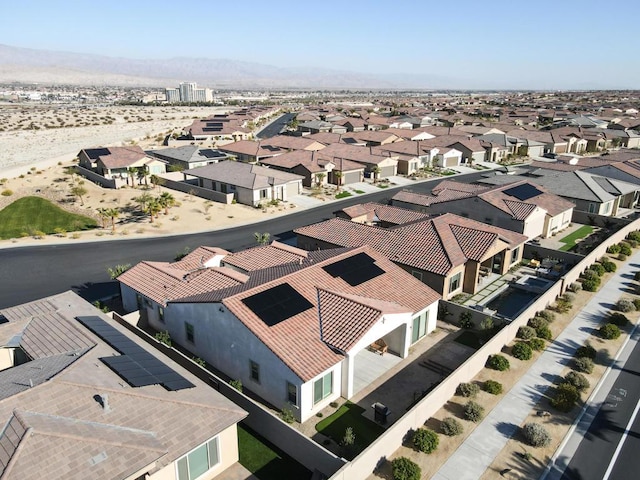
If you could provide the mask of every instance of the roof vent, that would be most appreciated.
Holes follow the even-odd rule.
[[[102,394],[98,394],[93,397],[101,406],[104,412],[107,413],[111,411],[111,409],[109,403],[108,394],[104,393]]]

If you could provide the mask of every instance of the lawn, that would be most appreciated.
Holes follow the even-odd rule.
[[[346,198],[352,196],[351,193],[347,192],[346,190],[335,195],[336,200],[337,199]]]
[[[311,472],[252,430],[242,424],[238,424],[239,463],[261,480],[276,480],[304,478],[310,478]]]
[[[0,239],[16,238],[31,235],[38,231],[47,234],[56,233],[55,229],[61,229],[67,232],[91,229],[97,226],[96,221],[88,217],[67,212],[58,207],[47,200],[39,197],[24,197],[12,203],[0,211]]]
[[[564,244],[559,250],[564,251],[568,251],[575,246],[577,240],[584,238],[591,234],[593,230],[593,227],[588,225],[584,225],[572,233],[566,236],[559,241]]]
[[[352,427],[355,437],[355,446],[352,452],[346,458],[353,458],[379,437],[384,432],[384,428],[362,416],[364,409],[358,405],[350,402],[345,402],[336,412],[319,422],[316,426],[317,431],[333,439],[336,443],[340,444],[344,436],[347,427]]]

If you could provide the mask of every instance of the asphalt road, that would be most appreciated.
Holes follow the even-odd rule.
[[[612,480],[640,478],[640,463],[640,416],[637,416],[632,424],[621,449],[607,476],[607,471],[629,422],[640,400],[640,346],[637,342],[634,349],[622,368],[605,401],[599,410],[561,478],[565,480],[601,480],[605,478]]]
[[[293,235],[292,230],[298,227],[333,218],[333,212],[351,205],[370,201],[385,202],[403,187],[393,187],[369,194],[350,198],[254,224],[204,233],[154,238],[66,244],[51,246],[0,248],[0,308],[6,308],[72,289],[90,302],[114,295],[118,292],[117,283],[110,280],[106,268],[121,264],[136,264],[142,260],[159,261],[171,261],[188,246],[191,250],[201,245],[216,246],[235,251],[255,245],[253,232],[269,232],[272,239],[285,240]],[[412,191],[427,192],[443,179],[439,178],[411,185]],[[459,181],[472,182],[481,176],[482,172],[456,176]]]
[[[281,133],[289,122],[295,117],[295,113],[286,113],[267,126],[258,133],[256,137],[260,139],[264,139],[272,137],[277,135]]]

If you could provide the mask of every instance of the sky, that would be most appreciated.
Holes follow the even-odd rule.
[[[640,1],[614,3],[597,0],[473,0],[330,0],[316,1],[245,0],[236,2],[220,0],[188,0],[184,2],[160,0],[97,1],[87,0],[0,0],[0,44],[19,47],[95,54],[140,59],[187,57],[240,60],[289,68],[323,68],[366,74],[425,75],[455,81],[471,88],[640,88],[640,62],[637,54]]]

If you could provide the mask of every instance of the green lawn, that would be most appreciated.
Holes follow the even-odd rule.
[[[24,197],[12,203],[0,211],[0,239],[15,238],[32,234],[39,231],[48,234],[55,233],[56,228],[63,229],[67,232],[91,229],[97,226],[96,221],[88,217],[67,212],[58,207],[47,200],[39,197]]]
[[[563,251],[567,251],[574,247],[577,240],[584,238],[591,234],[593,230],[593,227],[588,225],[584,225],[572,233],[566,236],[559,241],[564,244],[559,250]]]
[[[335,198],[338,199],[344,198],[352,196],[351,193],[347,192],[346,190],[335,195]]]
[[[252,430],[242,424],[238,424],[239,460],[240,464],[261,480],[277,480],[305,478],[310,478],[311,472]]]
[[[354,457],[362,451],[384,432],[384,428],[362,416],[364,409],[357,405],[350,402],[345,402],[336,412],[319,422],[316,426],[317,431],[333,439],[336,443],[340,444],[344,436],[347,427],[352,427],[355,437],[355,447],[349,456]]]

